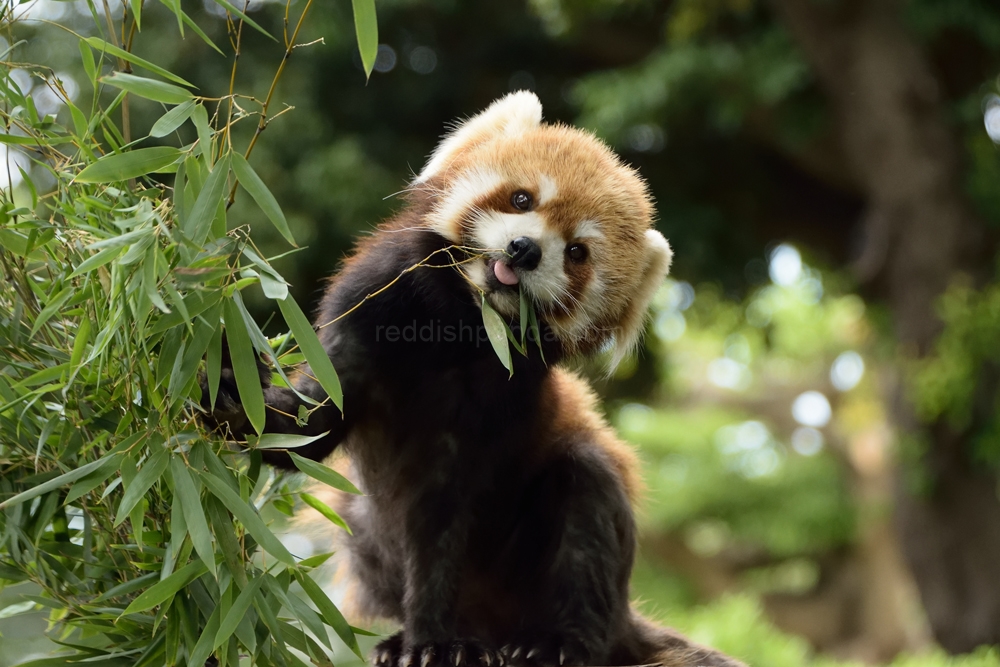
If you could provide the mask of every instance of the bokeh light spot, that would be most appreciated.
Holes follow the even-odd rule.
[[[839,355],[832,364],[830,372],[830,380],[834,387],[840,391],[848,391],[856,386],[863,377],[865,370],[865,364],[863,359],[857,352],[848,351]]]
[[[792,404],[792,416],[799,423],[805,426],[820,428],[828,423],[832,415],[832,410],[829,402],[825,395],[817,391],[808,391],[799,395]]]
[[[789,244],[781,244],[771,253],[769,265],[769,275],[775,284],[783,286],[791,286],[798,281],[802,273],[802,263],[801,256],[798,250]]]

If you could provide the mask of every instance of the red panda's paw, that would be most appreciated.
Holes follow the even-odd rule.
[[[564,636],[551,636],[543,638],[538,638],[504,646],[502,652],[512,667],[556,667],[588,664],[591,658],[590,653],[580,641]]]
[[[372,652],[371,659],[373,667],[504,667],[505,661],[500,651],[488,647],[475,639],[466,639],[449,642],[427,642],[404,648],[402,631],[378,643]]]

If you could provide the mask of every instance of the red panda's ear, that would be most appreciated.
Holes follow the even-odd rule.
[[[516,136],[536,127],[542,122],[542,108],[540,102],[534,93],[527,91],[519,91],[508,95],[496,101],[481,113],[461,123],[442,140],[417,178],[414,183],[425,182],[443,171],[451,160],[458,154],[476,145],[502,135]]]
[[[615,333],[615,343],[609,367],[609,374],[628,355],[637,344],[643,332],[649,305],[658,288],[662,285],[669,270],[672,259],[672,251],[668,243],[661,233],[653,229],[645,231],[642,278]]]

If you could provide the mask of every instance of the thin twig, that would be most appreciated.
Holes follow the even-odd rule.
[[[298,20],[290,40],[287,37],[287,27],[286,34],[285,52],[273,79],[262,107],[261,115],[258,125],[245,153],[244,158],[249,159],[259,137],[266,127],[268,123],[267,113],[277,86],[287,63],[291,56],[300,30],[311,7],[313,0],[308,0]],[[238,182],[235,178],[227,203],[227,210],[234,203]],[[286,24],[290,1],[286,5]]]

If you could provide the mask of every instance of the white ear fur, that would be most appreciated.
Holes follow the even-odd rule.
[[[609,373],[613,371],[618,365],[636,346],[642,335],[649,305],[654,295],[662,284],[669,270],[673,253],[668,243],[660,232],[652,229],[645,232],[645,249],[642,279],[615,335],[615,344],[609,366]]]
[[[500,135],[516,136],[540,125],[542,118],[542,106],[536,95],[528,91],[519,91],[507,95],[491,104],[486,110],[462,123],[444,138],[434,151],[415,183],[425,182],[440,172],[461,151]]]

